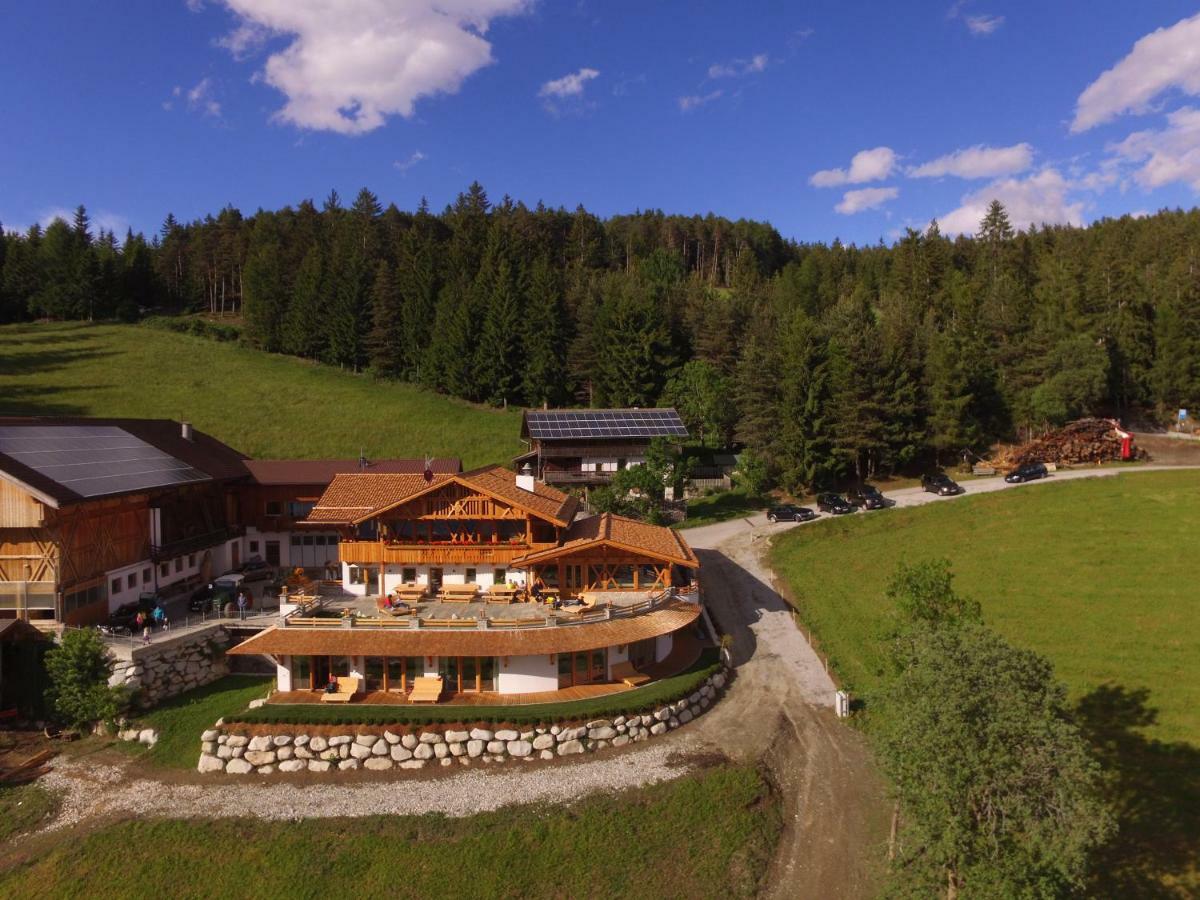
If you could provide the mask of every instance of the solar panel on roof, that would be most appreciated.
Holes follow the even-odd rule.
[[[631,410],[589,410],[529,411],[526,420],[530,436],[539,439],[626,437],[649,438],[659,436],[687,437],[687,431],[677,413],[671,409],[655,409]]]
[[[210,480],[208,475],[116,426],[0,426],[0,452],[64,487],[84,497],[94,497],[164,486]]]

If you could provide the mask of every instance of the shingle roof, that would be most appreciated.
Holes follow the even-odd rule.
[[[360,460],[320,460],[302,459],[280,460],[269,459],[257,460],[246,460],[245,464],[255,482],[261,485],[328,485],[336,475],[362,472],[372,474],[422,474],[425,467],[424,458],[369,460],[366,469],[361,468]],[[459,458],[445,457],[431,460],[431,469],[436,474],[451,474],[462,471]]]
[[[635,616],[580,624],[537,628],[461,630],[343,628],[338,620],[331,620],[330,628],[290,627],[273,626],[229,650],[229,654],[407,656],[473,655],[478,656],[519,656],[581,651],[630,643],[673,632],[690,625],[700,614],[700,605],[683,601],[674,601],[656,610]]]
[[[596,545],[607,544],[644,553],[654,557],[694,567],[699,565],[697,558],[684,538],[676,530],[606,513],[601,515],[575,521],[568,529],[560,546],[524,556],[513,560],[514,565],[523,565],[570,554]]]
[[[336,475],[305,521],[312,523],[358,523],[446,483],[453,481],[495,497],[564,526],[570,524],[577,507],[577,499],[538,482],[530,492],[516,486],[516,474],[501,466],[488,466],[468,472],[453,474],[435,474],[433,482],[426,482],[421,475],[395,475],[355,472]]]

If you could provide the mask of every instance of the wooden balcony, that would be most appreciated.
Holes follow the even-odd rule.
[[[377,541],[343,541],[339,545],[340,560],[347,563],[358,564],[435,565],[507,566],[513,559],[532,552],[555,547],[555,543],[489,543],[450,545],[406,544]]]

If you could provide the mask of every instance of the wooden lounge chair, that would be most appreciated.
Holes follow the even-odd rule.
[[[626,661],[612,665],[611,670],[612,678],[629,686],[634,687],[647,683],[652,680],[650,677],[637,671],[631,662]]]
[[[435,703],[439,700],[443,686],[442,677],[416,677],[413,682],[413,688],[409,696],[409,703],[415,703],[426,702]]]
[[[338,691],[333,693],[321,693],[321,702],[340,703],[348,703],[359,690],[359,679],[354,677],[345,677],[339,676],[337,679]]]

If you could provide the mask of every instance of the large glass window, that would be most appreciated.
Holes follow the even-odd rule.
[[[365,670],[366,684],[365,689],[368,691],[378,691],[383,689],[384,669],[384,658],[380,657],[367,657],[365,660]]]
[[[387,660],[387,682],[389,691],[396,692],[403,690],[404,686],[404,678],[406,658],[400,657],[398,658],[394,657]]]
[[[306,690],[312,688],[311,679],[311,657],[307,656],[294,656],[292,659],[291,669],[292,673],[292,686],[294,690]]]
[[[480,689],[483,691],[495,691],[496,661],[496,657],[480,657]]]

